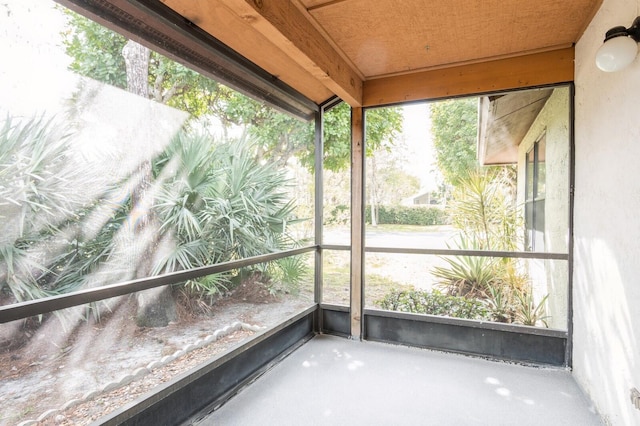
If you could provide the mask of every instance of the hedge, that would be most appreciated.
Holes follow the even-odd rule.
[[[470,299],[463,297],[446,295],[436,290],[430,292],[422,290],[415,290],[401,291],[393,289],[381,300],[375,302],[381,309],[403,312],[445,316],[475,320],[491,320],[491,312],[482,301],[475,299]]]
[[[447,215],[443,209],[437,207],[425,206],[378,206],[378,224],[385,224],[416,225],[422,226],[437,225],[447,224]],[[365,219],[367,223],[371,224],[371,210],[370,206],[366,206],[365,215]]]
[[[426,206],[378,206],[378,224],[416,225],[420,226],[443,225],[448,223],[448,217],[444,210],[438,207]],[[348,206],[344,205],[339,205],[325,209],[324,220],[324,224],[348,224],[350,219],[350,211]],[[369,225],[371,222],[371,211],[370,206],[366,206],[365,215],[365,220]]]

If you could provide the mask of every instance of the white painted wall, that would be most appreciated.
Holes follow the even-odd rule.
[[[545,180],[545,215],[544,250],[548,252],[567,253],[568,248],[569,210],[569,121],[569,87],[556,88],[538,115],[518,147],[518,205],[524,206],[526,191],[526,156],[534,144],[544,135],[546,143]],[[546,307],[548,327],[567,330],[568,290],[568,265],[566,261],[554,260],[532,260],[528,262],[529,272],[534,284],[536,304],[544,295],[548,295]]]
[[[601,72],[594,66],[594,57],[607,29],[617,25],[629,26],[640,13],[640,0],[604,0],[603,5],[576,46],[576,101],[575,134],[576,155],[574,291],[574,372],[577,381],[588,393],[606,422],[613,425],[640,425],[640,410],[635,409],[630,402],[630,387],[640,387],[640,61],[638,57],[627,70],[611,74]]]

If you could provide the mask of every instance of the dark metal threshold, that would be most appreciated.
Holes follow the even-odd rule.
[[[368,340],[414,346],[514,362],[564,367],[568,367],[567,352],[568,332],[559,330],[498,323],[475,321],[462,319],[367,309],[364,313],[364,339]]]
[[[350,310],[348,306],[321,304],[320,307],[320,314],[322,317],[322,328],[321,333],[345,337],[350,337]]]
[[[521,363],[567,367],[569,361],[567,357],[568,331],[479,321],[369,309],[365,309],[363,318],[364,324],[363,338],[367,340],[412,346],[476,356],[493,359],[512,361]],[[350,319],[348,307],[321,304],[320,309],[323,320],[321,333],[341,336],[349,336]]]

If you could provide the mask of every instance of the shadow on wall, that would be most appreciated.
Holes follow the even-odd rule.
[[[575,329],[574,336],[586,336],[586,339],[575,342],[573,355],[574,367],[580,369],[583,385],[588,389],[599,389],[598,393],[607,397],[606,407],[617,407],[615,412],[625,417],[612,419],[603,413],[606,424],[637,424],[640,414],[633,413],[630,398],[630,388],[640,387],[640,377],[633,377],[638,368],[638,342],[635,335],[632,313],[638,312],[633,299],[628,293],[625,283],[637,282],[638,277],[624,275],[631,268],[619,268],[619,260],[625,258],[624,253],[616,253],[601,239],[576,238],[574,252],[575,264],[581,266],[575,270],[574,292],[574,319]],[[607,375],[606,381],[601,375]],[[589,259],[597,260],[590,263]]]

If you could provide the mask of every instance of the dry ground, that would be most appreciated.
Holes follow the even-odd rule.
[[[262,327],[272,326],[310,305],[308,295],[274,297],[257,285],[241,285],[228,297],[215,304],[211,315],[203,316],[181,315],[180,321],[163,328],[140,328],[134,325],[132,303],[124,303],[108,317],[103,317],[100,322],[90,321],[75,327],[73,331],[61,329],[60,322],[52,317],[39,329],[30,323],[20,331],[24,344],[19,347],[0,335],[0,425],[16,425],[28,420],[36,420],[49,410],[56,410],[44,420],[33,424],[46,425],[82,425],[87,424],[135,399],[156,386],[200,364],[250,337],[255,332],[248,329],[229,331],[227,335],[201,347],[190,350],[167,364],[148,369],[149,364],[171,355],[188,345],[205,339],[216,331],[237,322]],[[132,382],[113,389],[102,390],[110,383],[118,382],[122,377],[142,368],[146,373]],[[82,400],[71,403],[70,409],[61,409],[72,400]]]
[[[274,325],[310,305],[312,298],[309,287],[296,296],[272,296],[264,287],[249,283],[240,286],[228,297],[220,300],[214,305],[211,316],[194,316],[183,310],[178,322],[163,328],[138,328],[134,321],[134,307],[132,303],[123,303],[111,313],[102,316],[100,322],[89,321],[65,330],[54,317],[43,326],[21,323],[17,334],[7,324],[0,326],[0,425],[16,425],[26,420],[39,418],[48,410],[58,410],[39,424],[84,425],[133,400],[145,392],[250,337],[252,332],[247,330],[237,331],[203,347],[189,352],[166,365],[152,369],[149,373],[129,384],[100,393],[90,398],[86,396],[131,373],[210,335],[215,331],[236,322],[266,327]],[[367,255],[367,305],[372,306],[391,289],[409,287],[430,288],[432,284],[429,271],[437,257],[414,255],[372,253]],[[349,252],[326,252],[324,298],[328,303],[349,304]],[[383,230],[378,237],[402,245],[421,238],[431,238],[429,233],[397,232],[393,233]],[[72,399],[87,400],[66,410],[60,409]],[[445,232],[438,235],[437,247],[449,235]]]

